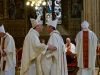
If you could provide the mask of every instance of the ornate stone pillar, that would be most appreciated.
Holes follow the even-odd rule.
[[[9,18],[8,9],[9,11],[8,5],[9,7],[8,2],[9,4],[9,0],[4,0],[4,18],[7,18],[5,19]]]
[[[96,32],[96,34],[98,38],[98,42],[100,43],[100,0],[83,0],[83,20],[87,20],[89,23],[90,24],[89,27],[95,34]]]

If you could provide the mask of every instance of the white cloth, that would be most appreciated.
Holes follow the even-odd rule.
[[[0,27],[0,32],[6,33],[5,32],[5,30],[3,25],[1,26]]]
[[[84,21],[81,23],[81,27],[84,29],[88,29],[89,25],[90,24],[86,21]]]
[[[89,64],[88,62],[89,66],[88,64],[88,69],[92,69],[92,73],[94,73],[95,69],[95,65],[96,55],[97,41],[97,37],[93,32],[88,29],[87,31],[90,32],[88,34],[89,38],[88,43],[89,43],[88,52],[89,59],[88,60]],[[78,66],[79,68],[83,68],[84,70],[83,63],[83,30],[81,31],[77,34],[75,39],[76,43],[76,52],[77,56]],[[81,75],[85,75],[83,74],[81,73]],[[84,74],[87,75],[89,74]],[[82,72],[81,70],[80,72]],[[85,72],[84,71],[84,73],[85,73]],[[92,74],[91,73],[91,75],[92,75]]]
[[[24,41],[23,50],[21,64],[21,68],[20,75],[31,75],[34,71],[35,70],[31,71],[32,73],[31,74],[26,72],[30,72],[30,70],[33,70],[29,68],[34,68],[33,64],[35,64],[36,68],[36,74],[34,75],[41,75],[42,74],[41,71],[41,64],[40,63],[41,55],[40,55],[42,51],[47,49],[48,46],[44,45],[46,44],[40,43],[39,37],[39,33],[35,30],[34,30],[32,27],[26,36]]]
[[[10,70],[8,71],[2,71],[1,70],[0,75],[15,75],[15,67]]]
[[[94,74],[92,69],[84,68],[86,69],[82,68],[79,68],[79,70],[77,74],[78,75],[96,75]]]
[[[71,47],[70,51],[75,54],[76,54],[75,49],[75,45],[71,43],[70,42]],[[67,46],[66,48],[67,44],[65,44],[65,50],[67,53]]]
[[[31,23],[33,28],[37,26],[38,25],[43,24],[41,20],[40,19],[40,15],[39,15],[36,20],[31,18],[30,19]]]
[[[58,19],[54,20],[53,21],[51,20],[50,19],[47,23],[48,26],[51,26],[55,28],[56,30]]]
[[[13,38],[10,34],[6,33],[7,37],[5,38],[4,49],[5,53],[6,51],[6,56],[5,57],[1,57],[1,75],[15,75],[15,71],[16,61],[16,52],[15,43]],[[6,70],[2,71],[3,64],[3,60],[6,60],[6,64],[5,69]],[[1,39],[1,46],[2,48],[2,37]],[[0,51],[1,50],[3,49],[0,49]],[[1,51],[1,52],[2,52],[3,51]]]
[[[31,64],[29,68],[26,72],[26,73],[23,74],[25,75],[36,75],[36,69],[35,64]]]
[[[50,37],[48,42],[48,46],[50,44],[55,46],[57,49],[56,51],[52,51],[48,50],[44,56],[43,60],[42,61],[43,74],[44,73],[43,75],[68,75],[67,65],[65,51],[65,46],[62,38],[60,34],[57,30],[54,30],[54,31],[50,33]]]

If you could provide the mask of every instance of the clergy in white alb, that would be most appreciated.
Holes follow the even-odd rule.
[[[0,59],[1,66],[1,70],[0,75],[15,75],[15,71],[16,61],[16,52],[15,43],[13,38],[9,33],[5,33],[4,27],[3,24],[0,28],[0,32],[1,42],[1,50],[0,48],[1,56],[1,61]]]
[[[75,46],[72,42],[71,44],[71,39],[70,38],[66,38],[65,50],[66,52],[67,64],[68,64],[75,60],[76,58]]]
[[[53,46],[51,46],[51,47],[46,45],[42,43],[40,43],[39,37],[40,35],[39,34],[42,30],[43,26],[41,21],[38,19],[34,20],[36,19],[31,19],[32,28],[31,28],[25,38],[23,46],[22,58],[21,63],[21,68],[20,75],[42,75],[41,64],[40,65],[41,56],[41,52],[47,49],[47,48],[52,49],[53,49]]]
[[[58,49],[54,51],[46,50],[48,51],[44,52],[42,56],[43,58],[41,62],[42,62],[42,65],[43,75],[68,75],[67,66],[66,58],[65,51],[65,47],[64,42],[58,30],[56,30],[57,21],[59,20],[53,20],[55,21],[50,21],[46,24],[48,24],[47,29],[47,30],[50,35],[50,37],[47,44],[49,45],[49,44],[53,45]]]
[[[82,29],[76,36],[75,40],[76,42],[76,47],[77,59],[79,70],[78,75],[95,75],[95,65],[96,55],[97,41],[97,37],[94,32],[92,32],[89,28],[88,30],[89,23],[87,21],[83,21],[81,25]]]
[[[75,45],[72,43],[71,42],[70,38],[66,38],[65,51],[67,51],[65,52],[70,51],[74,54],[75,54]]]

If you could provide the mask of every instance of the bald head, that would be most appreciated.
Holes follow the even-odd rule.
[[[66,38],[66,43],[71,43],[71,42],[70,38]]]

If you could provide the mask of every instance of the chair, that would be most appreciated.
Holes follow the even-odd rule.
[[[77,57],[75,57],[71,62],[67,63],[68,69],[68,74],[71,75],[77,75],[77,73],[79,69],[77,66]],[[76,56],[76,55],[75,54],[75,56]]]
[[[16,58],[17,67],[19,67],[21,64],[22,52],[22,48],[18,49],[16,53],[17,53]]]
[[[21,64],[22,52],[23,51],[22,48],[19,48],[16,53],[16,75],[20,75],[20,68]]]
[[[99,75],[100,71],[100,45],[98,45],[97,50],[97,63],[99,67],[98,74],[96,75]]]

